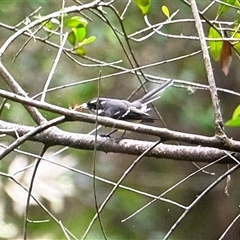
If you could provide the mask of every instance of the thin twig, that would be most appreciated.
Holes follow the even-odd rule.
[[[48,88],[52,78],[54,74],[54,72],[60,59],[61,53],[62,55],[63,48],[67,39],[68,35],[67,31],[63,36],[63,38],[55,60],[53,61],[53,65],[50,72],[47,80],[44,87],[42,94],[41,101],[44,102]]]
[[[62,117],[59,117],[43,124],[29,131],[29,132],[22,136],[18,138],[0,154],[0,160],[1,160],[14,149],[16,148],[24,142],[30,137],[32,137],[41,132],[45,130],[50,127],[54,126],[65,121],[65,116],[60,116]]]
[[[99,208],[98,211],[100,213],[104,208],[110,199],[119,187],[119,186],[126,177],[132,170],[142,159],[145,155],[158,145],[161,141],[162,140],[159,140],[152,145],[137,158],[123,174],[120,178],[116,184],[105,199],[102,204]],[[82,237],[82,239],[84,239],[88,236],[87,235],[92,227],[95,221],[98,216],[98,213],[96,214],[95,214],[88,226],[88,227]]]
[[[220,158],[215,161],[214,161],[209,164],[208,164],[200,169],[197,170],[190,174],[186,177],[179,181],[171,187],[158,196],[160,200],[163,196],[170,192],[183,183],[190,178],[194,176],[205,169],[218,163],[224,158],[225,158],[225,156]],[[121,222],[124,222],[130,219],[136,215],[141,212],[156,201],[159,199],[155,198],[146,204],[142,207],[140,208],[129,216],[122,220]],[[184,207],[184,209],[187,209],[187,207]]]
[[[164,237],[163,240],[167,240],[176,228],[180,223],[192,209],[203,197],[219,183],[230,174],[234,172],[235,170],[239,168],[239,165],[237,164],[230,169],[219,177],[213,182],[199,195],[196,198],[188,207],[178,219],[172,226],[170,230],[168,232]]]
[[[41,153],[39,158],[38,158],[33,171],[32,176],[30,183],[27,197],[25,213],[24,220],[23,238],[25,240],[27,239],[27,234],[28,218],[30,204],[30,200],[33,187],[34,179],[35,179],[37,170],[39,165],[41,161],[41,158],[47,150],[48,148],[48,146],[44,145],[44,146]]]
[[[97,217],[101,231],[105,240],[107,240],[107,238],[103,225],[101,218],[101,217],[98,205],[97,191],[96,186],[96,169],[97,147],[97,143],[98,131],[97,133],[98,127],[98,115],[97,113],[96,117],[95,128],[96,130],[94,136],[94,142],[93,159],[93,188],[94,200]],[[99,101],[100,88],[101,84],[101,71],[99,74],[98,88],[97,95],[97,101]],[[98,113],[98,111],[99,103],[97,103],[97,107],[96,112]]]

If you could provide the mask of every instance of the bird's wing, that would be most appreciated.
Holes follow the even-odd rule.
[[[148,122],[154,122],[154,120],[147,112],[149,109],[146,111],[144,110],[143,112],[142,110],[135,107],[129,107],[127,111],[122,115],[120,119],[123,120],[131,121]]]

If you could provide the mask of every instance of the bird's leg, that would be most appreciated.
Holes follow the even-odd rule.
[[[109,137],[110,138],[112,134],[118,131],[118,129],[115,129],[113,130],[107,134],[102,134],[99,136],[104,137]]]
[[[115,129],[113,130],[107,134],[103,134],[99,135],[102,137],[109,137],[110,138],[112,134],[118,131],[118,129]],[[115,139],[115,142],[118,143],[124,138],[125,134],[127,131],[128,130],[124,130],[123,135],[122,133],[121,137]]]
[[[116,143],[118,143],[123,139],[125,134],[127,131],[128,130],[124,130],[124,131],[121,137],[116,139],[115,140]]]

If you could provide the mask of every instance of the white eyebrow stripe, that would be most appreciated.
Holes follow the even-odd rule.
[[[97,99],[93,99],[89,101],[90,104],[94,104],[97,103]]]

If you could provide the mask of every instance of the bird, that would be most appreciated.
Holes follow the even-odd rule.
[[[85,103],[74,107],[74,110],[82,111],[87,110],[94,114],[101,116],[109,117],[115,119],[129,121],[152,122],[154,122],[154,119],[148,113],[150,109],[146,106],[161,97],[160,93],[162,92],[172,84],[173,80],[169,80],[164,83],[148,92],[143,97],[132,102],[126,100],[110,98],[94,98]]]
[[[83,104],[75,106],[71,109],[79,111],[83,111],[87,110],[96,115],[100,116],[109,117],[114,119],[127,121],[134,122],[149,123],[154,122],[154,118],[148,113],[151,109],[146,106],[161,97],[160,93],[161,93],[167,88],[173,84],[173,80],[171,79],[156,87],[147,93],[142,97],[136,100],[131,102],[127,100],[118,99],[112,98],[94,98]],[[109,136],[117,130],[111,132]]]

